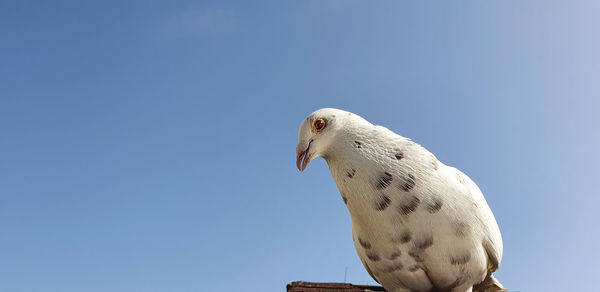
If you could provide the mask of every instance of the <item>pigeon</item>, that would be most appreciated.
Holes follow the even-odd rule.
[[[301,123],[296,151],[298,170],[303,171],[311,160],[320,157],[325,159],[351,217],[352,234],[355,248],[367,272],[389,292],[432,291],[470,292],[475,291],[506,291],[492,274],[500,266],[503,250],[501,234],[494,216],[478,186],[460,170],[442,163],[424,147],[382,126],[374,125],[356,114],[338,109],[324,108],[313,112]]]

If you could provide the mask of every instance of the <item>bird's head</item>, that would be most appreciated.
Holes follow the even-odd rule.
[[[297,161],[297,166],[300,171],[304,170],[310,161],[318,157],[326,157],[331,154],[333,143],[344,133],[344,129],[353,121],[358,120],[364,121],[362,118],[349,112],[337,109],[329,108],[324,108],[316,111],[311,114],[301,123],[299,131],[299,140],[296,149]]]

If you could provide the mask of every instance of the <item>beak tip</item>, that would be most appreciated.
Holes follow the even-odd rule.
[[[306,163],[303,161],[305,158],[306,157],[302,156],[297,160],[297,169],[301,172],[303,172],[306,167]]]
[[[312,154],[309,151],[312,141],[312,139],[304,149],[303,144],[299,144],[297,148],[296,147],[297,158],[297,162],[296,160],[297,167],[300,172],[303,172],[312,158]],[[299,150],[302,149],[304,150]]]
[[[296,164],[299,171],[302,172],[304,171],[308,163],[307,155],[308,149],[297,155],[297,160]]]
[[[296,166],[297,164],[297,168],[301,173],[303,170],[301,166],[301,162],[302,164],[303,157],[302,155],[298,155],[297,157],[297,161]]]

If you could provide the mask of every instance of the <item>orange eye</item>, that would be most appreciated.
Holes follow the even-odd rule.
[[[318,118],[313,123],[313,127],[318,131],[319,131],[325,128],[326,124],[326,121],[324,119]]]

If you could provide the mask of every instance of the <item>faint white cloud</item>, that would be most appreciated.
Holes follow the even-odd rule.
[[[236,21],[234,13],[232,11],[218,9],[220,10],[201,10],[187,11],[180,13],[174,15],[162,23],[159,29],[159,33],[165,37],[184,38],[200,36],[202,35],[220,33],[230,31],[235,25]]]

